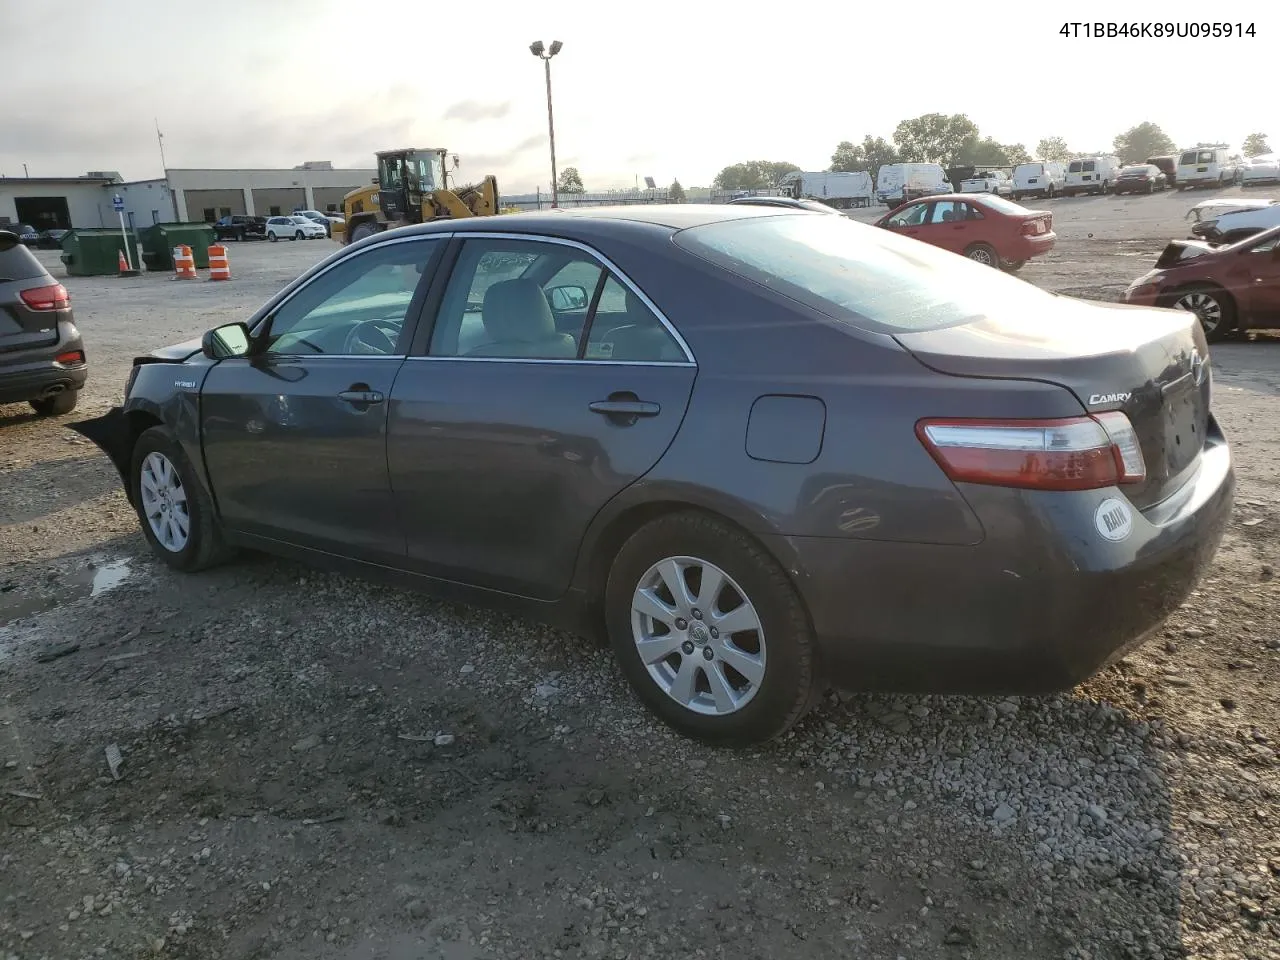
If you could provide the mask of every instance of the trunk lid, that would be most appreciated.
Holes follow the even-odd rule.
[[[1061,296],[1045,316],[1032,320],[1023,317],[987,316],[951,327],[896,335],[896,339],[923,364],[942,373],[965,377],[1035,380],[1057,384],[1072,392],[1088,413],[1116,410],[1126,413],[1139,439],[1146,466],[1146,481],[1121,488],[1139,509],[1154,505],[1178,490],[1197,466],[1206,433],[1210,395],[1207,343],[1197,318],[1188,312],[1116,304],[1086,303]]]

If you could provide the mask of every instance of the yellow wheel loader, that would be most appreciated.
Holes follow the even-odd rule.
[[[377,152],[378,175],[372,185],[349,192],[344,198],[345,229],[343,243],[350,244],[380,231],[433,220],[495,215],[499,213],[499,196],[496,178],[488,174],[478,185],[451,186],[447,161],[448,151],[442,148],[412,148]],[[458,161],[455,155],[453,161],[456,168]]]

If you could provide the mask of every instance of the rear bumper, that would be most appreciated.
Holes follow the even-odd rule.
[[[66,390],[79,390],[85,385],[88,372],[87,363],[76,366],[64,366],[56,362],[55,357],[63,352],[83,349],[81,338],[73,323],[64,320],[58,323],[59,341],[50,345],[8,353],[0,352],[0,403],[13,403],[39,399]]]
[[[1093,514],[1115,490],[1077,494],[1033,493],[967,485],[961,490],[983,521],[987,539],[975,546],[939,546],[818,538],[789,538],[772,546],[796,558],[799,586],[808,603],[829,682],[849,689],[904,692],[1033,694],[1069,689],[1146,639],[1188,595],[1213,557],[1230,516],[1235,481],[1228,446],[1221,439],[1205,451],[1199,472],[1172,498],[1142,514],[1134,509],[1132,534],[1117,544],[1097,534]]]
[[[1008,245],[1010,249],[1001,252],[1011,261],[1023,261],[1044,255],[1051,251],[1056,243],[1056,234],[1051,232],[1037,237],[1019,237]]]

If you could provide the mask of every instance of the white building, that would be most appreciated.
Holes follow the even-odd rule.
[[[0,225],[7,223],[28,223],[38,231],[48,229],[67,229],[73,226],[100,227],[116,225],[120,221],[112,207],[110,186],[119,181],[119,174],[112,171],[98,171],[79,177],[0,177]]]
[[[227,215],[247,215],[270,216],[290,213],[294,208],[341,211],[343,195],[352,190],[369,184],[376,175],[376,169],[335,169],[326,162],[310,162],[292,170],[268,169],[167,169],[167,182],[173,191],[178,221],[212,221]]]
[[[158,222],[189,221],[212,221],[230,214],[269,216],[287,214],[296,209],[341,210],[343,196],[354,189],[368,185],[376,175],[376,169],[336,169],[327,161],[311,161],[293,169],[168,169],[165,178],[126,182],[115,171],[95,171],[80,177],[0,177],[0,223],[28,223],[37,230],[78,227],[112,227],[120,222],[111,200],[116,193],[123,197],[126,222],[139,230]]]

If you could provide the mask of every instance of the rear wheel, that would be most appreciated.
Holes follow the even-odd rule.
[[[133,501],[145,535],[154,553],[168,565],[181,571],[192,572],[214,565],[232,554],[223,542],[210,499],[197,479],[182,448],[167,426],[156,426],[143,431],[132,452],[130,480]]]
[[[294,233],[292,240],[296,241],[304,239],[303,231],[299,230]]]
[[[609,637],[621,669],[638,696],[654,714],[685,735],[706,742],[729,745],[755,744],[780,736],[805,714],[818,692],[815,641],[803,603],[782,568],[755,540],[728,524],[697,513],[681,513],[663,517],[641,528],[623,545],[611,567],[605,593],[605,611]]]
[[[1006,272],[1015,273],[1021,269],[1025,265],[1026,261],[1006,261],[1002,262],[1001,266]]]
[[[974,261],[988,266],[997,267],[999,264],[999,259],[995,251],[990,245],[983,243],[975,243],[966,249],[964,255],[968,258]]]
[[[60,416],[69,413],[76,408],[78,397],[78,391],[71,389],[66,389],[52,396],[29,401],[30,405],[37,414],[43,416]]]
[[[1215,342],[1222,340],[1235,328],[1237,322],[1235,304],[1228,294],[1219,288],[1206,285],[1194,285],[1171,293],[1163,305],[1192,312],[1198,316],[1208,341]]]

